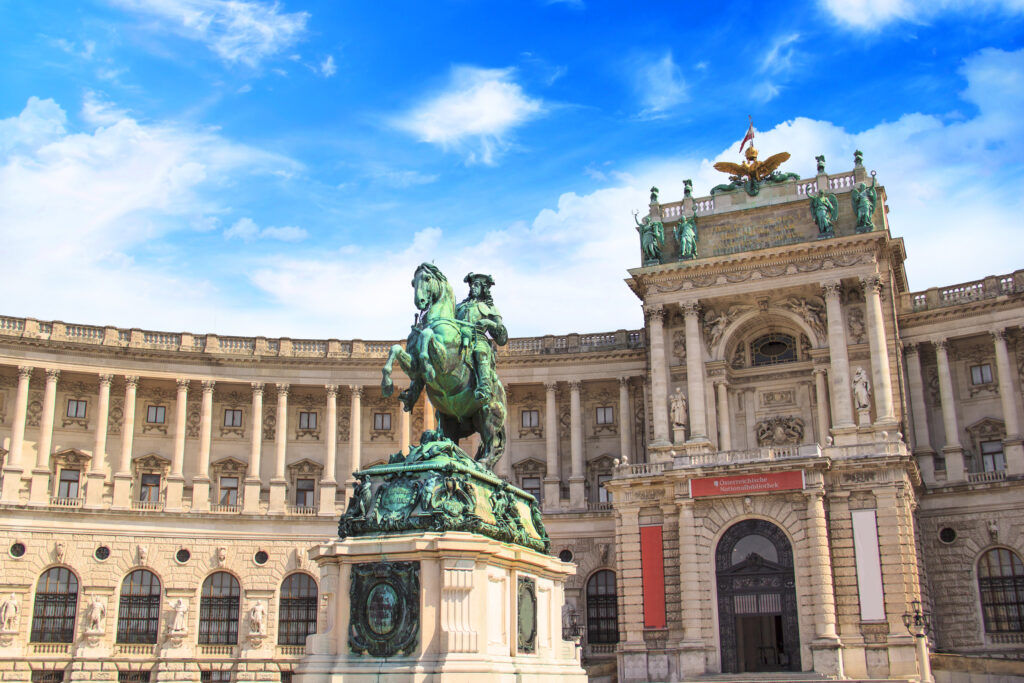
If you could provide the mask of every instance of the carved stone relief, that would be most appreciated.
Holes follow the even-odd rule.
[[[849,336],[849,343],[854,344],[861,344],[866,342],[866,330],[864,320],[864,314],[862,309],[858,307],[852,307],[848,309],[847,318],[847,328]]]
[[[782,417],[771,417],[756,424],[758,446],[772,446],[795,445],[802,441],[804,433],[804,424],[802,419],[794,416]]]

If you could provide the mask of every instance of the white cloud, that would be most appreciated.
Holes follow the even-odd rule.
[[[754,86],[751,91],[751,97],[757,102],[765,103],[773,99],[779,95],[781,91],[781,87],[771,81],[766,80],[759,83]]]
[[[779,37],[773,43],[766,54],[759,69],[762,72],[777,74],[789,73],[796,66],[794,62],[796,55],[796,50],[791,46],[799,40],[799,34],[795,33]]]
[[[309,236],[307,231],[301,228],[293,226],[275,227],[267,227],[262,229],[250,218],[244,216],[223,232],[225,239],[237,238],[247,242],[257,239],[268,239],[289,242],[295,242],[303,240]]]
[[[320,63],[320,72],[325,78],[329,78],[336,74],[337,68],[333,56],[330,55]]]
[[[511,69],[485,69],[463,66],[453,68],[449,84],[442,92],[421,103],[405,114],[393,120],[393,125],[423,141],[465,153],[469,163],[495,164],[496,155],[509,147],[508,135],[514,129],[545,112],[543,101],[526,96],[519,84],[514,81],[515,71]]]
[[[309,16],[307,12],[284,13],[279,2],[270,3],[259,0],[107,0],[113,4],[128,10],[158,18],[164,21],[163,26],[187,38],[201,42],[227,63],[241,63],[255,67],[266,58],[274,56],[296,43],[304,34]]]
[[[89,40],[84,40],[80,46],[75,42],[60,38],[52,40],[52,43],[68,54],[86,60],[91,60],[95,52],[96,45],[95,41]]]
[[[658,118],[678,105],[688,100],[688,88],[680,70],[674,61],[671,50],[659,58],[644,58],[637,61],[633,61],[629,69],[634,76],[634,87],[644,106],[641,117]]]
[[[994,12],[1008,14],[1024,14],[1024,3],[1019,0],[820,0],[822,7],[841,23],[854,28],[868,30],[880,28],[894,21],[926,21],[938,15],[948,13],[971,13]]]
[[[112,125],[128,117],[125,111],[116,107],[111,103],[101,99],[99,95],[92,91],[87,91],[84,96],[82,110],[82,117],[85,122],[94,126]]]
[[[367,173],[367,177],[388,186],[396,188],[404,188],[419,185],[430,184],[436,182],[440,176],[433,174],[425,174],[415,170],[401,170],[385,168],[376,168]]]
[[[211,324],[210,311],[232,302],[218,299],[217,289],[209,280],[190,274],[187,254],[174,254],[175,245],[163,238],[171,232],[207,229],[220,208],[209,196],[209,188],[295,163],[287,159],[228,141],[211,130],[187,128],[169,123],[143,124],[125,115],[114,121],[115,106],[98,106],[104,124],[81,132],[68,132],[65,111],[53,101],[31,98],[18,116],[0,120],[0,243],[4,244],[5,268],[4,303],[7,314],[178,330]]]

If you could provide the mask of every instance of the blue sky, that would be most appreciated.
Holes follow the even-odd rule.
[[[1024,202],[1024,1],[872,0],[771,5],[752,3],[447,0],[390,3],[238,0],[0,0],[0,230],[5,248],[1,314],[153,329],[272,336],[390,339],[403,337],[412,318],[410,274],[419,261],[434,260],[464,293],[461,277],[469,270],[494,273],[496,299],[514,336],[641,327],[639,304],[622,282],[639,258],[631,212],[646,206],[647,188],[656,183],[666,202],[681,197],[682,179],[691,177],[700,196],[721,180],[711,163],[731,159],[752,113],[762,155],[787,150],[794,156],[783,169],[811,176],[816,154],[825,153],[831,173],[849,169],[857,147],[888,190],[892,233],[907,240],[907,270],[913,290],[1024,268],[1020,236]]]

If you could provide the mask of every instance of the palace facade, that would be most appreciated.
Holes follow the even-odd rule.
[[[858,159],[852,172],[786,180],[667,203],[652,199],[649,221],[663,224],[666,238],[654,258],[647,251],[627,282],[645,307],[644,329],[512,339],[498,351],[498,369],[509,395],[509,446],[497,472],[541,500],[554,554],[576,566],[564,615],[567,638],[581,630],[581,655],[594,680],[679,680],[713,673],[812,672],[832,677],[914,680],[927,677],[926,660],[939,680],[968,680],[973,675],[1024,676],[1024,454],[1020,430],[1024,371],[1024,271],[915,293],[906,281],[904,241],[891,235],[882,186],[866,215],[849,198],[871,180]],[[289,681],[300,669],[307,634],[330,627],[338,586],[323,585],[307,550],[334,535],[353,483],[351,473],[407,448],[434,419],[429,402],[408,413],[379,393],[380,368],[393,341],[281,339],[164,332],[0,317],[0,530],[0,678],[5,681]],[[835,194],[830,224],[817,223],[810,198]],[[695,216],[695,242],[673,228]],[[915,613],[932,653],[921,657]]]

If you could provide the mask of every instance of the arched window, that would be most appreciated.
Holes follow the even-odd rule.
[[[236,644],[238,636],[240,592],[238,581],[228,572],[218,572],[209,576],[203,583],[200,603],[199,644]]]
[[[751,362],[753,366],[765,366],[797,361],[796,344],[794,337],[780,333],[773,333],[761,337],[751,342]]]
[[[156,575],[146,569],[139,569],[128,574],[123,581],[120,594],[117,639],[117,643],[136,644],[156,644],[159,627],[161,584]]]
[[[980,559],[978,566],[978,580],[986,633],[1024,631],[1024,564],[1016,553],[1004,548],[998,548],[987,551]]]
[[[307,636],[316,632],[317,620],[317,586],[313,578],[305,574],[297,573],[289,576],[284,580],[281,587],[278,634],[278,643],[282,645],[304,645]]]
[[[587,639],[590,644],[615,643],[619,641],[617,610],[616,582],[614,572],[607,570],[601,570],[592,575],[587,584],[586,595],[587,625]]]
[[[43,573],[37,585],[34,605],[31,638],[32,642],[71,643],[74,639],[74,632],[78,592],[78,578],[66,567],[54,567]]]

